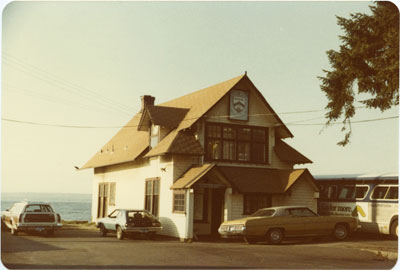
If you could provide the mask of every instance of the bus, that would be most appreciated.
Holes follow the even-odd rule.
[[[358,218],[360,227],[360,231],[389,234],[397,238],[398,234],[398,173],[393,174],[371,175],[334,175],[316,176],[314,177],[320,190],[320,194],[318,200],[318,213],[321,215],[340,215],[353,216]]]

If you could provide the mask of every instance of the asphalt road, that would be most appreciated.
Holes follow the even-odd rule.
[[[228,242],[216,241],[185,243],[173,240],[159,239],[153,241],[144,239],[127,239],[119,241],[112,234],[107,237],[100,237],[97,231],[91,230],[61,230],[53,237],[23,234],[13,236],[8,232],[2,233],[1,246],[2,263],[9,269],[130,269],[134,268],[145,269],[212,269],[216,268],[235,269],[249,268],[266,269],[392,269],[397,261],[386,254],[397,254],[397,241],[383,236],[358,235],[344,242],[335,242],[329,238],[313,241],[306,239],[301,239],[284,243],[276,246],[264,243],[249,245],[242,242]],[[375,253],[379,250],[383,251],[382,255]]]

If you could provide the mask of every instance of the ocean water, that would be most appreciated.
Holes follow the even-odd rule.
[[[71,221],[91,221],[91,194],[78,194],[56,193],[1,193],[1,211],[8,209],[16,202],[24,201],[33,202],[41,202],[50,203],[54,210],[61,215],[62,220]]]

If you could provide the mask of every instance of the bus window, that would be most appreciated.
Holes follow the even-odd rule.
[[[327,196],[329,198],[336,198],[337,196],[337,186],[333,185],[332,185],[328,187]]]
[[[356,186],[355,198],[358,199],[363,199],[366,195],[368,191],[368,186],[358,186],[357,188]]]
[[[341,190],[338,198],[341,199],[354,199],[355,197],[355,187],[353,186],[344,186]]]
[[[396,186],[392,186],[391,188],[390,186],[388,193],[386,195],[385,199],[396,199],[397,201],[398,197],[398,187]]]
[[[389,187],[387,186],[377,186],[374,190],[371,197],[373,199],[384,199],[385,197],[386,192],[387,192]]]

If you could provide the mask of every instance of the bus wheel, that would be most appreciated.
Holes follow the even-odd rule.
[[[390,227],[390,235],[395,238],[399,237],[398,236],[398,220],[396,220],[393,222],[392,223]]]

